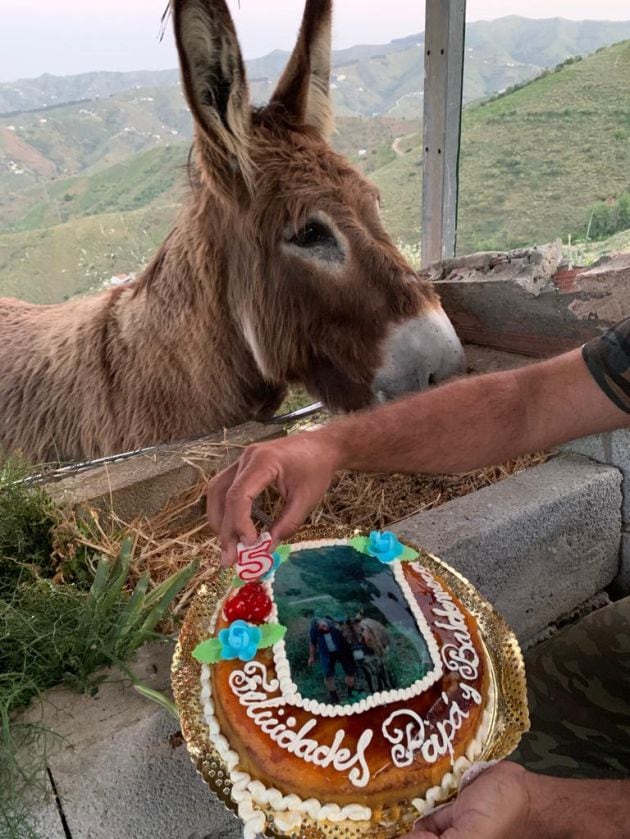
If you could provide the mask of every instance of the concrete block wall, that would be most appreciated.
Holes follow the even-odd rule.
[[[620,470],[578,456],[562,455],[542,466],[527,470],[499,483],[400,522],[394,529],[403,537],[408,537],[451,564],[479,588],[511,624],[521,641],[526,643],[563,615],[569,613],[607,586],[618,576],[622,502]]]
[[[180,723],[156,704],[142,697],[121,673],[114,670],[108,673],[96,696],[80,695],[66,688],[53,689],[31,707],[26,715],[29,720],[57,733],[48,743],[48,769],[59,796],[34,810],[32,818],[40,836],[46,839],[185,839],[239,839],[242,835],[240,823],[213,795],[196,772],[180,734]],[[141,650],[138,661],[130,665],[142,683],[155,690],[170,692],[170,667],[174,644],[150,644]]]
[[[617,596],[630,595],[630,429],[622,429],[616,431],[595,435],[569,442],[562,447],[563,451],[583,456],[601,464],[606,464],[618,469],[622,477],[621,536],[619,569],[613,585],[613,593]]]

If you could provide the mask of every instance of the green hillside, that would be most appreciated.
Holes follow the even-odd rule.
[[[501,244],[505,247],[546,240],[554,236],[585,235],[591,205],[596,201],[619,195],[630,187],[630,40],[547,75],[506,96],[467,110],[462,137],[459,247],[463,251]]]
[[[190,142],[181,142],[137,154],[107,168],[68,178],[40,179],[20,193],[0,192],[0,223],[5,229],[0,234],[0,296],[15,296],[34,302],[55,302],[71,295],[95,288],[115,274],[133,272],[141,269],[165,235],[188,189],[186,170]],[[332,144],[368,174],[396,157],[392,141],[414,126],[407,121],[340,118]]]
[[[500,49],[506,58],[516,62],[544,67],[554,67],[568,57],[587,54],[630,37],[630,21],[577,21],[560,18],[533,19],[515,15],[510,15],[490,21],[479,21],[467,27],[466,38],[467,46],[475,50],[489,50],[496,55]]]
[[[24,79],[0,84],[0,114],[20,112],[81,100],[91,100],[99,98],[106,98],[118,93],[139,88],[154,87],[176,84],[179,78],[179,72],[173,69],[158,71],[112,72],[91,72],[67,76],[58,76],[48,73],[32,79]]]
[[[103,169],[136,153],[161,145],[172,143],[177,136],[190,137],[192,132],[191,118],[179,87],[163,87],[133,90],[90,102],[39,110],[14,116],[0,118],[0,187],[19,186],[19,182],[36,175],[59,176],[76,174],[86,169]],[[18,176],[9,165],[10,160],[17,164],[25,171]]]
[[[592,205],[599,200],[614,199],[630,187],[630,100],[626,94],[630,86],[630,42],[625,42],[553,71],[513,92],[465,109],[462,133],[460,214],[457,245],[461,253],[488,248],[506,248],[546,241],[558,236],[585,236]],[[416,148],[373,175],[385,197],[384,214],[392,232],[407,241],[416,241],[419,235],[417,218],[422,176],[422,145],[418,135]]]
[[[51,227],[18,232],[0,233],[0,295],[16,297],[38,303],[58,302],[72,295],[97,289],[113,275],[136,270],[148,261],[169,230],[177,210],[176,206],[154,206],[125,213],[113,213],[85,217]]]
[[[33,206],[12,224],[12,230],[29,230],[66,222],[72,219],[104,213],[123,212],[143,208],[155,202],[173,204],[180,202],[186,189],[186,179],[184,175],[190,143],[179,143],[141,153],[92,175],[85,175],[51,181],[43,201],[38,187],[30,191],[29,195],[34,199]]]
[[[187,189],[185,166],[189,146],[190,120],[178,88],[127,91],[88,105],[62,106],[42,117],[41,112],[0,120],[0,295],[15,295],[38,302],[54,301],[98,286],[114,274],[139,270],[165,234]],[[625,218],[630,209],[630,42],[623,42],[580,60],[575,60],[513,90],[465,108],[461,158],[461,190],[458,251],[507,248],[549,241],[557,237],[584,240],[590,218],[592,235],[605,235],[624,226],[601,226],[603,216]],[[411,244],[419,242],[422,150],[419,122],[388,118],[340,117],[332,144],[373,179],[382,191],[384,221],[394,237]],[[396,56],[399,86],[403,84],[406,46],[381,58],[356,52],[360,59],[378,62]],[[605,252],[606,242],[583,249],[584,253]],[[553,43],[542,38],[538,49],[551,49]],[[621,232],[610,243],[626,241]]]

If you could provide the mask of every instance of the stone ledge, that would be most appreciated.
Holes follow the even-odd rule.
[[[434,280],[444,308],[461,339],[465,342],[538,357],[544,357],[572,349],[597,336],[627,315],[630,303],[630,255],[618,254],[590,269],[569,269],[560,264],[561,250],[557,244],[503,253],[480,253],[436,263],[428,269],[427,278]]]
[[[618,573],[621,530],[621,474],[616,468],[599,465],[580,457],[563,455],[542,466],[527,470],[497,484],[402,521],[393,528],[396,532],[417,542],[446,561],[467,577],[502,613],[524,643],[562,615],[569,612],[610,584]]]
[[[40,702],[34,702],[23,717],[54,731],[58,736],[48,738],[48,766],[60,798],[70,836],[76,839],[112,839],[120,836],[147,839],[240,839],[240,824],[211,793],[197,774],[179,733],[179,723],[161,708],[140,695],[123,675],[113,669],[94,697],[75,693],[66,688],[57,688],[47,692]],[[170,666],[174,644],[148,644],[140,650],[137,661],[131,664],[134,673],[148,687],[170,693]],[[42,836],[63,839],[64,833],[53,801],[33,813],[33,823],[47,831]]]
[[[623,477],[622,486],[623,501],[622,506],[622,528],[624,532],[621,545],[619,574],[614,582],[613,591],[615,596],[623,596],[630,595],[630,442],[630,429],[620,429],[611,432],[607,432],[568,442],[562,447],[563,451],[587,457],[599,463],[610,465],[619,469]]]
[[[622,472],[624,482],[622,486],[624,497],[622,512],[624,526],[630,527],[630,492],[625,488],[630,476],[630,429],[626,428],[585,437],[571,441],[562,446],[563,451],[587,457],[600,463],[614,466]]]
[[[57,504],[75,507],[85,504],[98,511],[114,511],[122,521],[131,521],[140,516],[152,516],[158,514],[173,497],[195,485],[203,474],[224,468],[237,458],[246,445],[283,436],[284,432],[281,426],[249,423],[193,442],[160,446],[156,450],[100,466],[43,484],[46,490]]]

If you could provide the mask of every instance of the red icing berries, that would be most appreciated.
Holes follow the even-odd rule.
[[[225,615],[228,621],[243,620],[255,624],[262,624],[270,614],[272,607],[272,602],[261,583],[248,583],[237,590],[227,601],[224,607]]]

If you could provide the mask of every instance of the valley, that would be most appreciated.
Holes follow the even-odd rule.
[[[85,74],[81,77],[48,77],[0,86],[0,109],[14,109],[0,116],[0,293],[47,304],[98,288],[114,277],[139,271],[168,230],[188,192],[187,165],[193,126],[174,71],[157,73]],[[459,252],[516,247],[561,238],[583,241],[600,204],[613,205],[630,187],[630,106],[625,92],[630,88],[630,41],[606,45],[630,34],[630,23],[535,21],[512,17],[468,25],[465,86],[466,98],[461,147],[461,184],[458,241]],[[422,179],[421,84],[422,34],[383,45],[357,47],[335,53],[332,87],[338,122],[332,145],[376,183],[382,194],[382,213],[391,235],[406,246],[416,247],[420,237],[420,199]],[[248,64],[254,99],[265,100],[287,57],[278,51]],[[585,244],[584,253],[605,249],[605,242]]]

